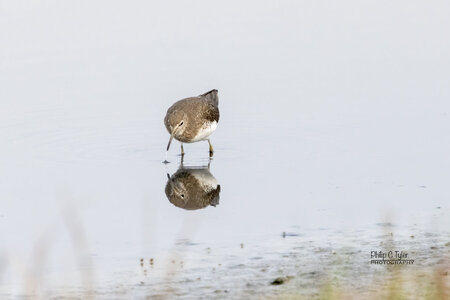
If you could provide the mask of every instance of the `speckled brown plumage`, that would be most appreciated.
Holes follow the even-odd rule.
[[[210,205],[215,206],[219,204],[220,185],[214,186],[209,185],[206,183],[201,181],[201,177],[207,178],[213,178],[212,174],[210,173],[208,169],[201,168],[187,169],[181,168],[169,178],[165,188],[166,195],[169,201],[176,206],[188,210],[194,210],[204,208]],[[203,175],[200,177],[194,175],[195,173]]]
[[[218,106],[218,90],[211,90],[211,91],[196,97],[185,98],[174,103],[167,111],[164,121],[167,130],[171,135],[174,128],[183,120],[183,128],[174,134],[174,138],[183,143],[188,143],[193,141],[206,122],[218,122],[220,116]]]

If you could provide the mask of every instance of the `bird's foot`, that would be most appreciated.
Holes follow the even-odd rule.
[[[209,151],[210,157],[212,157],[214,152],[213,149],[213,147],[209,139],[208,138],[209,147]]]

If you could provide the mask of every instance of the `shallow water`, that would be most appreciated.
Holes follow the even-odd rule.
[[[137,6],[124,9],[131,23],[116,25],[114,16],[122,10],[117,4],[107,8],[103,20],[113,28],[72,28],[75,17],[83,12],[76,10],[73,17],[60,7],[27,9],[4,5],[2,22],[18,25],[15,36],[0,28],[6,43],[2,50],[0,132],[0,293],[4,298],[25,295],[84,297],[90,295],[102,298],[175,294],[181,297],[234,297],[279,294],[283,288],[269,285],[277,276],[294,276],[289,283],[305,293],[315,293],[319,280],[326,280],[335,270],[328,266],[339,256],[345,261],[340,280],[359,289],[366,287],[372,277],[386,269],[370,266],[370,251],[382,250],[383,242],[393,233],[395,246],[412,253],[417,265],[434,266],[443,257],[447,257],[450,225],[448,183],[450,176],[450,111],[448,81],[449,51],[436,58],[429,43],[417,53],[404,53],[394,47],[389,58],[383,57],[382,45],[362,44],[355,48],[351,41],[335,42],[335,36],[344,37],[347,31],[329,28],[305,13],[306,22],[318,25],[319,35],[293,35],[294,11],[262,5],[249,21],[243,12],[231,10],[237,25],[229,27],[226,17],[218,15],[213,29],[191,24],[182,13],[180,24],[190,24],[198,31],[186,42],[184,28],[166,28],[167,35],[144,31],[149,22]],[[171,203],[166,195],[168,176],[173,176],[180,167],[179,144],[174,142],[167,157],[171,164],[163,164],[168,137],[162,122],[167,108],[177,99],[202,93],[214,87],[219,90],[221,119],[212,139],[216,154],[210,160],[207,142],[185,145],[184,168],[209,170],[202,180],[221,186],[214,196],[202,194],[205,199],[186,210]],[[445,26],[433,23],[421,36],[442,41],[441,48],[449,49],[448,36],[439,35]],[[42,13],[51,15],[35,29],[18,26],[24,20]],[[196,51],[196,42],[208,35],[221,51]],[[207,16],[207,10],[177,7],[176,14],[184,10]],[[373,28],[358,18],[376,37],[385,27]],[[170,24],[155,13],[153,21],[164,27]],[[334,40],[339,56],[323,46]],[[96,14],[88,12],[87,24],[95,24]],[[446,19],[447,14],[436,12],[435,20]],[[351,21],[330,20],[344,23],[352,33]],[[393,36],[377,37],[388,44]],[[240,49],[224,41],[240,42]],[[60,27],[51,26],[56,15]],[[303,48],[305,39],[314,47]],[[411,68],[410,54],[415,60],[415,68]],[[195,69],[197,77],[185,71]],[[217,35],[209,36],[209,30],[216,30]],[[33,42],[35,33],[42,39]],[[30,40],[16,40],[16,35]],[[62,42],[51,34],[61,35]],[[393,28],[400,32],[403,24]],[[433,30],[437,36],[426,35]],[[281,31],[284,42],[278,40]],[[255,47],[266,52],[254,52]]]
[[[57,106],[43,110],[29,108],[15,111],[1,118],[3,140],[1,181],[2,295],[16,295],[32,293],[58,295],[83,295],[90,291],[98,296],[123,295],[163,295],[172,293],[192,297],[214,292],[225,297],[237,297],[266,288],[273,292],[270,282],[279,275],[297,276],[296,265],[313,272],[325,272],[315,259],[317,249],[326,249],[321,258],[349,244],[355,253],[350,261],[362,270],[349,278],[370,274],[370,251],[377,250],[383,240],[384,224],[393,223],[392,231],[405,238],[397,241],[407,252],[418,246],[417,255],[425,255],[424,264],[434,259],[428,248],[450,241],[446,187],[442,181],[446,172],[445,157],[434,156],[422,157],[424,150],[434,147],[433,142],[410,147],[408,142],[390,143],[390,147],[372,147],[367,144],[384,144],[395,139],[396,132],[384,131],[388,118],[381,129],[366,125],[363,117],[352,115],[336,128],[313,127],[321,122],[312,120],[308,131],[305,118],[293,119],[277,116],[278,105],[272,103],[273,114],[245,114],[230,106],[225,91],[222,97],[222,125],[212,137],[216,152],[210,162],[207,143],[185,145],[184,167],[207,169],[220,186],[220,199],[216,205],[194,210],[184,210],[172,204],[166,196],[167,174],[174,175],[182,162],[176,143],[169,153],[170,164],[162,164],[167,136],[161,120],[164,105],[159,109],[140,109],[125,111],[120,106],[109,108],[84,106],[65,110]],[[435,112],[433,122],[445,122],[441,112]],[[433,233],[434,240],[420,239],[428,233]],[[301,286],[311,288],[307,277]],[[410,235],[415,235],[417,243],[410,242]],[[152,268],[149,263],[151,257],[156,262]],[[144,258],[144,267],[140,267],[140,258]],[[372,131],[369,139],[364,131]]]

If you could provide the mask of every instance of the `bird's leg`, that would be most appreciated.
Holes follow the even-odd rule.
[[[208,138],[209,148],[210,157],[213,156],[213,151],[214,153],[212,145],[209,139]]]
[[[184,163],[183,165],[184,161],[184,155],[181,155],[180,168],[184,168]]]
[[[181,145],[181,156],[184,156],[185,152],[184,154],[184,148],[182,142]]]

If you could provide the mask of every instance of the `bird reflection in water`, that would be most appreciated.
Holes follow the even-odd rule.
[[[171,176],[167,173],[168,180],[165,188],[165,192],[168,199],[175,206],[188,210],[195,210],[204,208],[208,206],[215,206],[219,204],[219,196],[221,188],[216,179],[210,172],[210,162],[208,166],[200,167],[183,167],[183,162],[182,160],[179,169]]]

